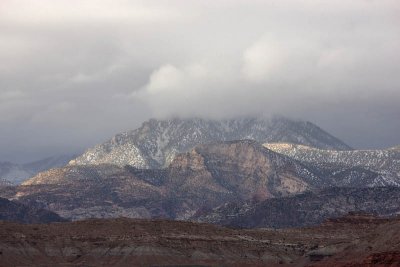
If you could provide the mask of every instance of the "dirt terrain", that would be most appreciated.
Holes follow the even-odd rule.
[[[266,229],[245,230],[224,228],[207,224],[163,220],[111,219],[96,219],[83,221],[35,225],[35,224],[26,225],[0,221],[0,266],[183,266],[335,266],[400,266],[400,218],[388,219],[380,219],[365,215],[354,214],[342,218],[328,221],[318,227],[280,230]]]

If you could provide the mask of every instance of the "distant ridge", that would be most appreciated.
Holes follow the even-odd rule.
[[[65,165],[72,159],[77,155],[61,155],[59,156],[47,157],[47,158],[36,161],[23,164],[18,164],[10,162],[0,162],[0,185],[17,185],[30,178],[34,176],[38,173],[53,168],[60,167]]]
[[[196,118],[188,119],[180,119],[160,120],[152,119],[143,123],[141,127],[135,130],[118,134],[111,139],[88,150],[82,155],[70,162],[71,165],[99,164],[115,164],[120,166],[129,165],[139,168],[159,168],[166,167],[178,153],[187,152],[196,145],[214,142],[235,140],[250,139],[260,142],[288,142],[306,145],[324,149],[351,150],[349,146],[310,122],[295,120],[281,117],[269,118],[246,118],[222,120],[209,120]]]
[[[60,217],[60,216],[53,212],[36,207],[34,204],[28,205],[30,204],[24,204],[8,200],[0,197],[0,221],[6,221],[24,223],[40,223],[61,222],[65,222],[66,220]]]
[[[336,174],[345,173],[343,172],[353,173],[355,177],[361,184],[357,185],[367,184],[370,186],[382,186],[389,185],[400,186],[400,146],[385,149],[367,150],[355,150],[345,151],[320,149],[303,145],[283,143],[268,143],[263,146],[280,154],[288,156],[305,164],[314,166],[322,170],[327,170],[334,169]],[[367,176],[373,179],[368,182]],[[363,174],[360,176],[355,174]],[[348,183],[352,183],[350,179]]]
[[[226,203],[208,212],[192,217],[196,221],[205,222],[244,228],[279,228],[302,227],[320,224],[327,219],[339,217],[354,211],[375,214],[382,216],[397,216],[400,212],[400,187],[345,188],[330,187],[319,190],[306,192],[281,198],[268,199],[258,203],[244,202],[236,202]]]

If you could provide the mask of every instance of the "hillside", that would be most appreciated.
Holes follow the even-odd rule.
[[[353,214],[342,218],[330,220],[317,227],[282,230],[263,229],[251,230],[230,229],[211,225],[187,222],[156,220],[136,220],[123,218],[110,220],[93,220],[43,225],[28,225],[0,222],[0,265],[5,266],[153,266],[245,266],[253,267],[276,266],[398,266],[400,262],[399,249],[400,251],[400,219],[381,219],[370,216]]]
[[[17,185],[30,178],[36,175],[37,173],[48,170],[48,169],[60,167],[65,165],[75,156],[69,155],[58,156],[50,157],[36,161],[31,162],[23,164],[19,164],[8,162],[0,162],[0,180],[4,180],[7,183]]]
[[[48,211],[37,207],[34,203],[27,204],[23,204],[5,199],[0,197],[0,221],[5,221],[23,223],[28,223],[30,224],[35,223],[39,223],[62,222],[66,220],[62,218],[53,212]]]
[[[192,220],[203,222],[213,223],[237,227],[252,228],[256,227],[279,228],[300,227],[316,225],[324,221],[328,218],[333,218],[342,216],[353,211],[370,213],[385,216],[392,216],[400,214],[400,188],[396,187],[377,187],[373,188],[329,188],[281,198],[268,199],[264,201],[256,203],[252,202],[237,202],[226,203],[210,211],[204,211],[194,216]]]

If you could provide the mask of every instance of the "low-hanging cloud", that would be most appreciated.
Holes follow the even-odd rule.
[[[400,6],[396,0],[316,1],[250,1],[107,1],[55,1],[5,0],[0,5],[0,159],[22,161],[48,155],[75,152],[108,138],[117,132],[134,128],[149,117],[194,116],[217,118],[263,114],[280,114],[313,121],[352,145],[360,147],[382,147],[400,143],[396,134],[400,129],[398,100],[400,96],[400,43],[399,16]]]

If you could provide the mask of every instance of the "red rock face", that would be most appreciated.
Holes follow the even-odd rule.
[[[247,199],[254,197],[266,199],[272,197],[302,192],[311,187],[299,177],[299,173],[295,169],[294,163],[263,148],[256,143],[251,141],[238,141],[198,146],[189,153],[183,154],[177,157],[172,163],[169,169],[171,170],[171,182],[181,183],[186,182],[196,185],[200,185],[206,179],[215,190],[231,189],[236,193],[236,197]],[[177,180],[176,177],[184,178],[184,180]]]

